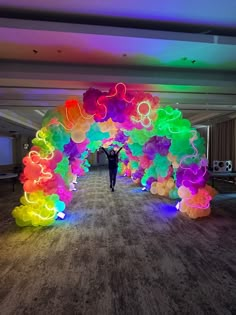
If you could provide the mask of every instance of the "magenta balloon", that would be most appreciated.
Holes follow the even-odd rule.
[[[83,102],[84,106],[83,106],[85,110],[88,114],[92,115],[98,112],[99,110],[97,102],[98,98],[102,95],[102,92],[100,90],[92,88],[89,88],[83,95]]]

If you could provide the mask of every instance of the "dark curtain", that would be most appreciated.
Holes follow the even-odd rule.
[[[208,153],[209,155],[208,140],[208,126],[201,126],[203,127],[198,127],[196,128],[202,138],[204,138],[205,142],[205,151],[206,157]]]
[[[219,123],[214,125],[210,127],[209,152],[209,166],[213,166],[213,160],[232,160],[234,171],[236,168],[236,158],[235,154],[236,149],[235,142],[235,135],[236,127],[235,120],[230,120],[230,121]]]

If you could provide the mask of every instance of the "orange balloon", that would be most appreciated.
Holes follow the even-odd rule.
[[[157,182],[153,182],[151,185],[150,193],[151,192],[153,194],[157,194]]]
[[[82,130],[78,129],[73,131],[72,131],[71,135],[71,139],[76,143],[80,143],[84,141],[86,139],[86,135]]]

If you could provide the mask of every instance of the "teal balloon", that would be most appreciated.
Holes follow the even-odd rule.
[[[174,188],[171,190],[170,189],[169,196],[172,200],[173,199],[178,199],[179,197],[178,193],[178,189],[176,187]]]
[[[58,212],[63,212],[65,209],[65,203],[62,201],[57,201],[55,205],[56,208]]]
[[[86,136],[92,143],[92,141],[96,141],[105,139],[109,138],[110,135],[109,132],[102,132],[98,125],[95,123],[93,124],[92,124],[89,130],[86,134]]]
[[[139,165],[140,164],[136,161],[132,161],[131,159],[130,163],[132,170],[134,170],[138,169]]]
[[[146,186],[147,180],[151,177],[157,178],[157,174],[156,167],[154,164],[152,165],[147,169],[145,170],[144,175],[141,179],[141,184],[144,186]]]
[[[156,171],[157,177],[166,177],[168,174],[169,167],[171,163],[167,158],[166,156],[161,156],[160,154],[156,154],[155,158],[153,162],[153,164],[156,168]]]
[[[46,140],[50,142],[54,147],[56,149],[62,151],[64,150],[64,145],[68,144],[70,141],[70,133],[69,133],[65,130],[63,126],[59,125],[52,125],[48,127],[48,131],[47,133]]]
[[[128,147],[129,147],[131,151],[133,156],[142,156],[143,154],[143,146],[137,143],[132,143],[134,144],[129,144]]]

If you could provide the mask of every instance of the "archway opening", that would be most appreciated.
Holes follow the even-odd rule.
[[[87,159],[89,152],[94,152],[102,146],[107,148],[111,146],[115,148],[124,145],[124,149],[120,155],[119,170],[121,174],[128,176],[153,194],[181,200],[178,204],[178,208],[192,218],[210,215],[210,201],[215,193],[214,189],[207,185],[207,160],[205,156],[205,149],[204,140],[188,120],[184,119],[180,111],[169,106],[165,107],[160,106],[159,98],[143,92],[128,92],[124,83],[118,83],[108,92],[104,92],[91,88],[84,93],[83,100],[75,99],[68,100],[61,106],[49,111],[45,116],[42,123],[42,128],[37,132],[30,152],[23,160],[24,170],[20,178],[24,188],[24,194],[21,198],[21,205],[16,207],[12,212],[18,226],[40,225],[45,226],[53,224],[57,218],[63,214],[73,195],[73,186],[76,178],[82,176],[89,171],[89,164]]]

